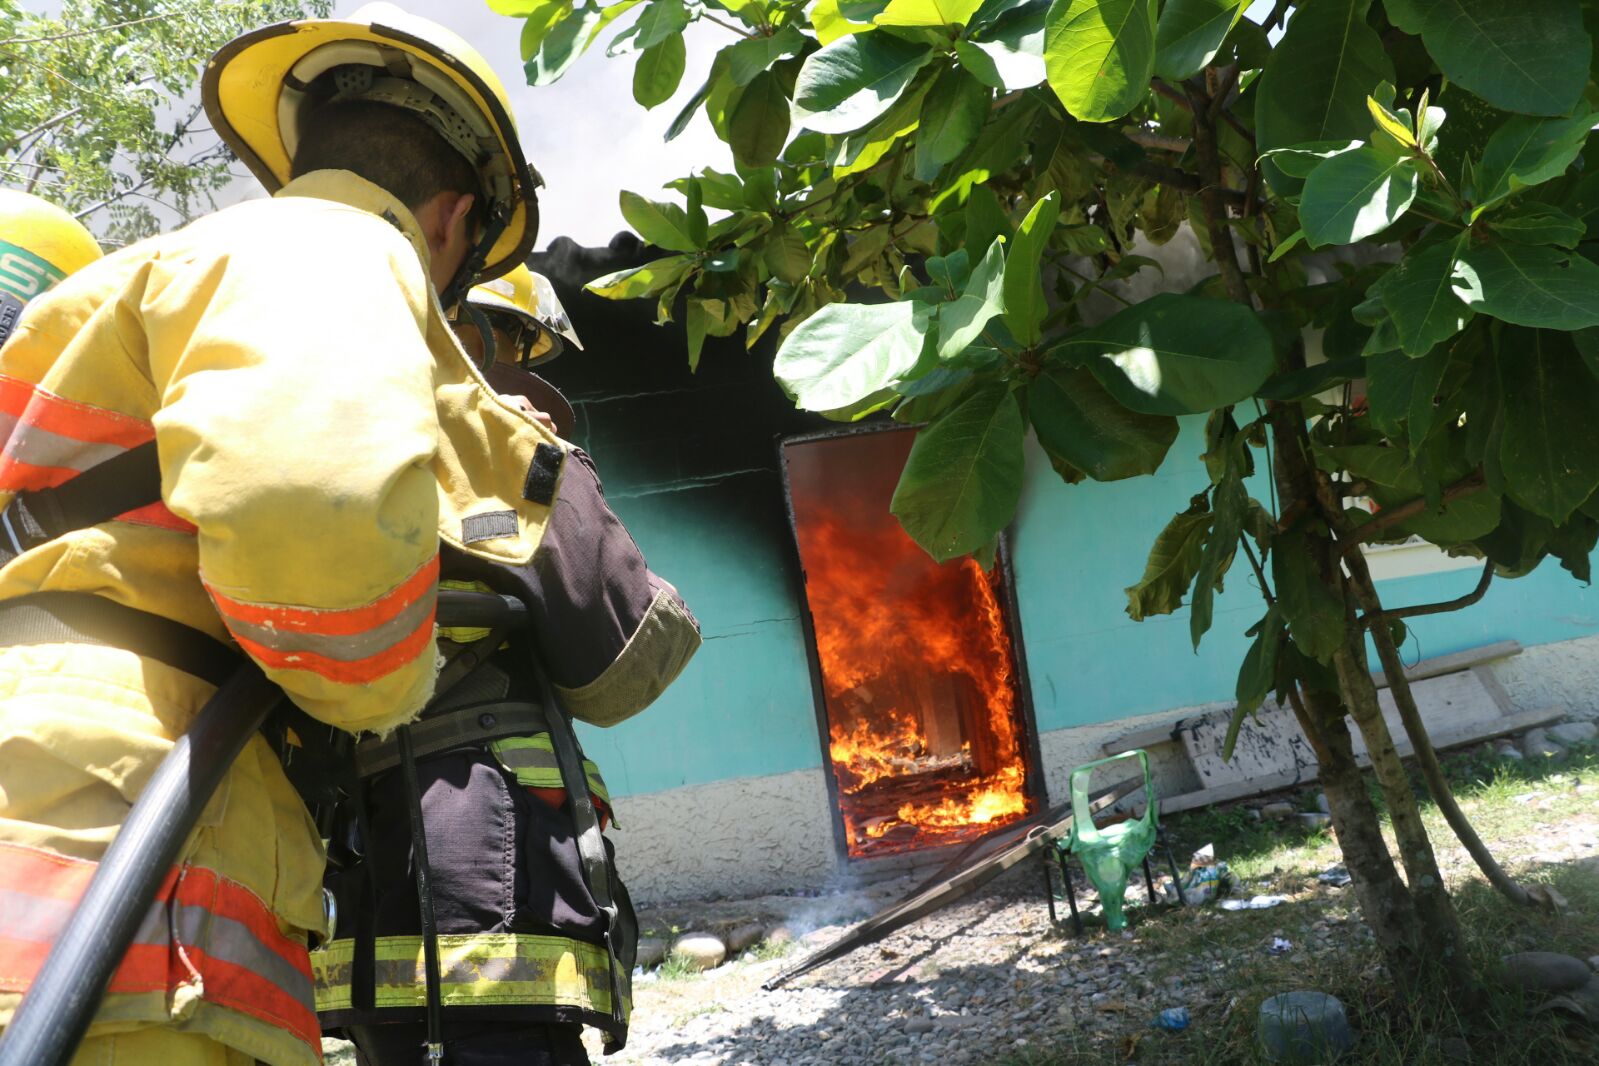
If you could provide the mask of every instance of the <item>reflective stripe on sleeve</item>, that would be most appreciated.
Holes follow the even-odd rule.
[[[314,1014],[313,977],[305,945],[280,931],[277,918],[260,898],[241,885],[202,867],[182,867],[170,871],[107,988],[108,997],[161,991],[168,999],[182,986],[201,1000],[233,1010],[288,1032],[312,1049],[320,1049],[320,1030]],[[88,885],[98,864],[22,845],[0,841],[0,992],[26,992]]]
[[[41,387],[5,374],[0,379],[0,491],[38,490],[58,486],[96,464],[155,438],[150,421],[60,397]]]
[[[368,604],[338,610],[247,602],[225,595],[207,582],[206,587],[231,634],[246,651],[268,668],[308,670],[336,683],[357,684],[373,683],[432,650],[439,559],[436,555],[402,583]]]
[[[442,1004],[447,1007],[494,1005],[567,1006],[609,1015],[611,1009],[608,956],[602,946],[566,937],[508,933],[439,934]],[[376,938],[374,1005],[378,1008],[425,1007],[426,983],[421,937],[384,936]],[[354,940],[337,939],[310,955],[316,982],[317,1010],[328,1012],[351,1009]],[[624,1013],[631,1006],[624,1000]]]

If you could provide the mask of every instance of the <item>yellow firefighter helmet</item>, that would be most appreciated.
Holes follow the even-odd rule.
[[[88,229],[60,207],[34,195],[15,190],[0,189],[0,291],[8,292],[21,302],[25,302],[102,255],[99,245]]]
[[[523,369],[551,361],[563,352],[568,341],[581,351],[582,345],[549,280],[520,264],[502,276],[478,285],[469,291],[466,301],[492,316],[513,316],[521,326],[521,340],[515,353],[500,353],[500,358],[513,362]]]
[[[402,107],[418,115],[477,167],[482,181],[492,239],[477,277],[495,278],[522,262],[536,240],[538,217],[536,189],[543,182],[522,155],[504,86],[480,54],[458,36],[432,21],[409,14],[388,3],[368,3],[347,17],[295,20],[252,31],[229,42],[209,61],[202,85],[202,99],[217,132],[271,193],[287,182],[302,123],[308,111],[322,101],[311,97],[310,84],[331,70],[335,91],[331,99],[365,99]]]

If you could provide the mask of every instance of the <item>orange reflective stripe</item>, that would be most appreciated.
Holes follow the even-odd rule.
[[[203,867],[187,867],[170,871],[124,957],[109,982],[107,994],[167,993],[191,982],[203,1000],[248,1015],[290,1033],[317,1051],[321,1033],[314,1012],[314,984],[306,947],[282,932],[268,905],[248,889]],[[97,864],[22,845],[0,842],[0,992],[26,992],[92,877]]]
[[[225,620],[272,627],[277,630],[325,635],[356,635],[390,621],[424,596],[432,594],[436,586],[440,559],[435,555],[398,586],[367,604],[345,609],[324,609],[283,605],[249,603],[226,596],[208,583],[206,587]]]
[[[29,382],[0,374],[0,491],[34,491],[59,486],[83,471],[154,437],[154,429],[149,421],[99,407],[65,399]]]
[[[157,502],[116,515],[116,521],[161,528],[192,535],[197,533],[197,527],[174,513],[163,503]]]
[[[58,396],[41,387],[7,375],[0,375],[0,413],[12,416],[22,425],[34,426],[54,434],[85,442],[116,445],[125,450],[153,439],[155,435],[150,421]]]

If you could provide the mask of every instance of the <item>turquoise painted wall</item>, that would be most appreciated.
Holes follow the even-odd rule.
[[[618,437],[613,448],[603,439],[590,442],[613,503],[656,571],[678,586],[703,625],[706,644],[682,677],[649,711],[610,730],[582,729],[585,748],[600,763],[614,792],[623,795],[821,766],[821,752],[801,627],[798,587],[775,468],[749,469],[746,462],[684,470],[663,439],[658,449]],[[1157,476],[1104,485],[1063,486],[1038,455],[1033,455],[1013,543],[1023,633],[1039,729],[1054,731],[1231,697],[1248,630],[1262,613],[1258,594],[1240,561],[1216,605],[1214,626],[1196,655],[1190,644],[1187,612],[1134,624],[1125,614],[1124,587],[1138,580],[1153,536],[1205,481],[1201,420],[1189,420]],[[1529,645],[1599,633],[1599,596],[1550,562],[1527,579],[1495,582],[1483,604],[1458,614],[1418,619],[1404,654],[1413,660],[1511,637]],[[1461,595],[1475,584],[1478,572],[1470,569],[1384,582],[1385,601],[1395,606]]]

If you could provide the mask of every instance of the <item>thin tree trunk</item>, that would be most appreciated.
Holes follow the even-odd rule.
[[[1497,862],[1456,801],[1421,717],[1391,632],[1381,623],[1371,628],[1371,635],[1402,722],[1430,792],[1449,826],[1491,884],[1516,904],[1529,905],[1535,902],[1526,889],[1509,876]],[[1356,548],[1345,558],[1352,577],[1350,584],[1364,613],[1373,614],[1383,609],[1364,558]]]
[[[1291,697],[1295,715],[1318,760],[1320,782],[1328,802],[1339,846],[1365,921],[1383,952],[1389,974],[1408,990],[1424,971],[1427,952],[1419,939],[1420,927],[1413,902],[1395,866],[1353,751],[1352,740],[1341,704],[1331,694],[1292,692]]]

